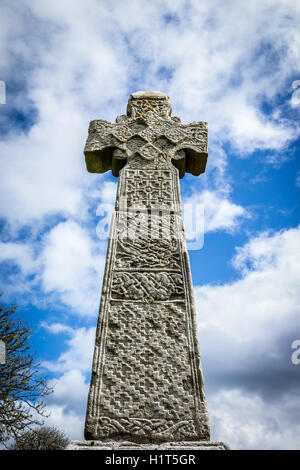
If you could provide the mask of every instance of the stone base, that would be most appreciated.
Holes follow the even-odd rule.
[[[123,450],[158,450],[162,451],[167,450],[230,450],[229,446],[223,442],[201,441],[196,441],[168,442],[157,444],[151,443],[147,444],[143,444],[126,441],[114,441],[82,440],[72,440],[65,450],[114,450],[118,451]]]

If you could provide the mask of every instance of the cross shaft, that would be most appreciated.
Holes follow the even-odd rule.
[[[85,427],[85,439],[97,439],[132,440],[136,442],[153,442],[191,440],[209,440],[209,427],[197,335],[196,316],[190,269],[183,227],[178,177],[183,177],[186,171],[196,175],[204,172],[207,158],[207,123],[181,124],[179,118],[171,117],[171,106],[167,95],[157,92],[137,92],[130,96],[126,116],[119,116],[114,124],[101,120],[91,121],[85,152],[88,171],[101,173],[110,170],[119,180],[115,212],[113,216],[102,290]]]

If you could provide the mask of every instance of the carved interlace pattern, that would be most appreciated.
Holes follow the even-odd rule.
[[[170,209],[173,205],[174,195],[172,191],[172,174],[170,170],[141,170],[137,171],[129,169],[122,170],[126,173],[126,181],[125,192],[121,195],[126,199],[128,208],[132,206],[136,208],[143,206],[149,208],[163,208]],[[132,166],[129,164],[128,168]]]
[[[112,280],[112,295],[113,299],[126,300],[126,299],[141,300],[148,303],[149,302],[165,300],[171,300],[180,299],[184,293],[182,276],[176,273],[155,272],[144,273],[140,272],[134,273],[116,273]]]
[[[148,431],[162,433],[171,427],[184,426],[183,422],[190,423],[192,432],[195,434],[193,419],[194,398],[193,394],[192,377],[189,355],[188,343],[185,330],[185,312],[182,305],[160,305],[159,309],[150,305],[146,306],[130,302],[120,305],[112,304],[109,318],[104,372],[103,379],[101,404],[103,408],[103,414],[111,415],[112,409],[114,416],[113,423],[104,418],[102,423],[108,423],[103,429],[101,425],[101,432],[109,434],[109,426],[113,425],[116,430],[141,433],[145,427]]]
[[[116,267],[123,269],[129,268],[144,269],[154,267],[163,269],[169,268],[177,270],[180,268],[179,243],[178,239],[174,238],[165,240],[153,239],[145,240],[141,239],[121,238],[118,242],[116,258]]]
[[[196,337],[194,304],[182,222],[177,170],[171,164],[171,158],[175,151],[187,145],[206,148],[206,126],[183,125],[170,117],[170,104],[164,100],[132,100],[128,107],[128,116],[119,117],[116,124],[111,124],[106,121],[92,121],[87,144],[88,148],[99,149],[111,144],[123,151],[128,161],[126,166],[121,170],[111,239],[109,243],[95,347],[92,378],[89,396],[86,423],[86,439],[194,440],[199,439],[209,439],[209,430],[199,354]]]
[[[179,120],[170,117],[168,112],[169,104],[163,101],[153,102],[144,102],[144,100],[133,100],[130,105],[130,116],[119,116],[123,119],[117,119],[117,123],[113,124],[103,120],[92,121],[90,125],[85,151],[93,151],[111,147],[121,150],[125,158],[129,161],[138,156],[140,160],[150,162],[166,158],[170,162],[175,153],[183,149],[190,149],[196,152],[207,153],[207,124],[203,122],[192,123],[187,125],[182,124]]]

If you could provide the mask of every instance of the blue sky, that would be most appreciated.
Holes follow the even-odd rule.
[[[44,0],[1,2],[0,79],[6,82],[6,104],[0,104],[1,211],[0,218],[0,276],[3,303],[18,305],[20,317],[36,328],[32,343],[55,390],[48,400],[49,424],[60,427],[74,439],[82,437],[96,322],[105,260],[106,242],[97,238],[96,227],[101,219],[97,207],[110,207],[114,203],[117,181],[111,174],[93,175],[86,172],[83,153],[89,121],[98,118],[114,122],[116,115],[125,114],[129,94],[138,90],[159,90],[170,95],[174,116],[179,116],[183,122],[207,121],[209,130],[209,155],[206,173],[198,178],[188,174],[180,181],[183,206],[191,202],[204,206],[204,245],[202,249],[189,251],[193,278],[206,391],[213,439],[226,441],[234,448],[299,448],[300,416],[300,367],[291,363],[291,343],[300,337],[299,307],[300,303],[299,130],[300,102],[292,86],[300,77],[300,8],[297,2],[287,0],[233,1],[135,0],[131,1],[69,0],[48,2]]]

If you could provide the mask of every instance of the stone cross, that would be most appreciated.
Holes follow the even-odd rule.
[[[115,211],[112,220],[96,337],[85,428],[85,440],[130,440],[136,442],[149,442],[209,440],[210,434],[197,335],[196,316],[191,275],[182,219],[179,185],[179,179],[187,172],[197,176],[205,171],[207,156],[207,125],[204,121],[183,125],[178,117],[171,117],[171,106],[168,95],[158,92],[136,92],[130,96],[126,115],[118,116],[115,124],[102,120],[94,120],[90,124],[88,137],[84,152],[88,171],[102,173],[110,170],[119,180]]]

